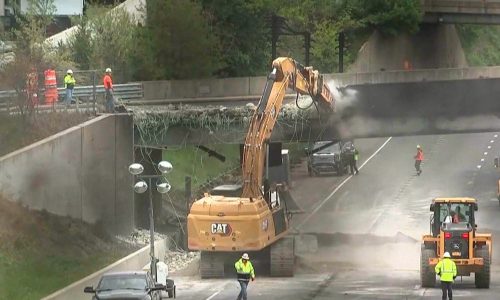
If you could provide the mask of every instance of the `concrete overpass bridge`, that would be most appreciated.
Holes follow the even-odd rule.
[[[348,138],[403,135],[491,131],[500,130],[500,67],[482,67],[476,68],[396,71],[350,74],[330,74],[324,75],[331,87],[337,87],[339,92],[336,114],[328,117],[318,115],[315,110],[295,110],[295,95],[291,93],[287,95],[288,108],[283,111],[273,136],[273,140],[290,141],[308,141],[312,139]],[[246,77],[221,79],[177,81],[143,82],[145,99],[140,103],[148,105],[136,106],[129,102],[129,109],[135,111],[136,125],[136,144],[160,146],[186,144],[241,143],[244,137],[252,110],[245,107],[248,102],[257,103],[264,86],[265,77]]]
[[[421,0],[424,23],[446,23],[457,24],[461,23],[474,24],[500,24],[500,0]]]

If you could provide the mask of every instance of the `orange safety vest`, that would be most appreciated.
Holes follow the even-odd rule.
[[[111,76],[107,74],[106,74],[103,79],[103,84],[105,89],[113,89],[113,85]]]

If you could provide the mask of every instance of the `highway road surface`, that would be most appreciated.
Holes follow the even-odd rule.
[[[500,133],[480,133],[472,134],[395,137],[371,139],[360,139],[355,142],[361,153],[359,175],[339,177],[333,176],[308,177],[305,164],[293,169],[293,194],[307,213],[294,217],[294,226],[299,234],[312,234],[317,237],[318,247],[301,253],[297,261],[297,274],[292,278],[270,278],[260,274],[257,268],[257,280],[249,285],[249,299],[440,299],[441,292],[439,288],[421,288],[419,273],[420,247],[419,240],[422,234],[429,232],[429,205],[433,197],[444,196],[471,196],[479,200],[479,210],[477,218],[479,232],[492,232],[494,244],[491,285],[490,289],[475,289],[473,277],[457,278],[453,299],[500,299],[500,288],[499,245],[495,244],[497,234],[500,230],[500,207],[495,195],[496,185],[500,172],[493,167],[493,160],[496,153],[500,153]],[[232,278],[216,280],[200,280],[198,275],[186,274],[175,277],[179,299],[219,300],[236,299],[239,289],[237,282]],[[416,176],[413,158],[418,143],[422,146],[425,154],[422,176]]]

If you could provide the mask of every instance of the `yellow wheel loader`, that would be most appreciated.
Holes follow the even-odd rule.
[[[435,267],[445,252],[449,252],[457,267],[457,276],[470,276],[473,272],[475,276],[475,284],[477,288],[489,288],[490,284],[490,269],[492,254],[492,236],[488,233],[479,233],[476,231],[477,227],[474,213],[478,210],[478,205],[476,200],[472,198],[435,198],[430,205],[431,216],[430,227],[430,234],[424,235],[422,239],[420,268],[421,282],[421,287],[434,287],[436,282]]]

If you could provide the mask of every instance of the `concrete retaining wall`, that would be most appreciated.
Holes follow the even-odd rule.
[[[82,220],[89,223],[102,222],[111,232],[122,233],[129,233],[134,227],[133,195],[132,190],[123,188],[133,184],[133,179],[127,169],[129,164],[133,162],[133,121],[130,115],[105,115],[71,128],[0,158],[0,192],[7,198],[37,210],[46,210],[51,213]]]
[[[143,82],[144,90],[144,100],[152,100],[147,104],[153,104],[157,99],[160,103],[166,100],[171,100],[171,102],[193,100],[193,101],[207,99],[218,100],[243,98],[248,97],[260,97],[263,91],[267,77],[262,76],[260,77],[249,77],[203,80],[161,81],[155,81]],[[325,74],[325,78],[332,88],[352,85],[383,83],[391,83],[435,81],[487,78],[500,78],[500,67],[475,67],[473,68],[455,68],[433,69],[423,69],[411,71],[392,71],[359,73]]]
[[[44,300],[65,300],[69,299],[74,300],[89,300],[93,295],[83,293],[84,288],[87,286],[91,286],[96,287],[97,284],[102,275],[109,272],[141,270],[150,261],[149,254],[149,246],[145,247],[105,268],[102,269],[48,296],[41,299]],[[155,257],[163,258],[168,250],[168,244],[167,240],[160,240],[155,242]]]

